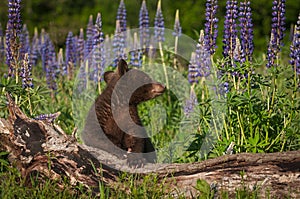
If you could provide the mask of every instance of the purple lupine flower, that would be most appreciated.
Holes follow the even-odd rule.
[[[142,48],[147,48],[149,47],[150,39],[149,20],[149,16],[148,11],[146,5],[146,0],[143,0],[141,8],[139,14],[139,24],[140,40],[140,44]]]
[[[29,32],[27,28],[26,24],[24,24],[20,35],[20,59],[23,59],[25,54],[28,53],[30,58],[31,55],[30,54],[30,43]]]
[[[86,39],[85,46],[84,57],[87,58],[89,54],[92,50],[93,46],[93,36],[94,30],[93,17],[94,16],[90,15],[89,20],[86,31]]]
[[[198,83],[199,81],[198,76],[199,78],[199,70],[196,59],[196,53],[194,52],[192,52],[190,61],[188,67],[188,80],[190,84]]]
[[[184,115],[187,117],[189,117],[192,112],[193,112],[195,108],[198,104],[198,102],[196,94],[193,89],[191,89],[190,94],[190,98],[186,100],[184,108]]]
[[[93,63],[94,77],[94,81],[96,82],[100,82],[104,71],[105,61],[104,43],[104,35],[102,31],[102,23],[101,14],[99,13],[98,12],[97,16],[94,29],[93,49]]]
[[[31,69],[32,69],[30,64],[29,61],[29,57],[27,52],[24,56],[23,63],[21,69],[20,76],[22,79],[22,87],[26,89],[27,88],[33,88],[33,84],[32,82],[33,80],[31,76],[32,76]]]
[[[83,62],[84,58],[84,33],[82,27],[80,30],[79,36],[78,38],[76,48],[78,49],[76,50],[77,52],[76,54],[78,63],[80,66],[82,62]]]
[[[158,1],[157,9],[155,17],[154,26],[154,37],[156,40],[156,42],[164,42],[165,38],[164,37],[164,19],[163,14],[161,8],[161,0]]]
[[[117,11],[117,15],[116,20],[118,20],[120,24],[120,26],[121,32],[125,32],[127,30],[127,26],[126,23],[127,25],[126,19],[127,21],[126,16],[126,10],[124,0],[121,0]]]
[[[290,47],[290,59],[289,63],[293,66],[295,71],[297,75],[300,75],[300,13],[298,17],[297,24],[295,26],[294,31],[292,43]]]
[[[212,55],[215,53],[217,47],[216,43],[216,39],[218,35],[218,24],[217,24],[219,20],[218,19],[216,16],[218,6],[217,4],[217,0],[207,0],[206,3],[206,10],[205,14],[206,18],[205,27],[205,37],[204,35],[205,41],[205,46],[208,52],[209,51],[211,56]]]
[[[112,64],[113,67],[116,67],[120,59],[126,59],[125,48],[124,43],[125,45],[124,38],[124,34],[122,34],[120,24],[118,20],[116,22],[116,27],[115,32],[112,43],[113,43],[114,60]]]
[[[141,67],[142,65],[142,51],[140,47],[139,46],[137,35],[137,33],[134,33],[133,49],[130,53],[131,56],[130,60],[130,64],[133,66],[137,67]]]
[[[241,2],[240,4],[239,13],[239,19],[241,46],[241,54],[240,63],[243,63],[247,61],[252,62],[252,57],[254,48],[253,37],[253,31],[252,14],[249,0],[245,0],[245,2]]]
[[[0,60],[2,64],[4,62],[5,54],[5,50],[4,39],[4,35],[2,27],[2,25],[0,22]]]
[[[176,13],[174,26],[174,30],[172,34],[176,37],[180,37],[182,33],[182,30],[179,19],[179,10],[176,10]]]
[[[57,89],[56,80],[57,72],[57,67],[55,59],[55,51],[54,46],[52,42],[49,37],[49,35],[45,33],[44,36],[44,42],[43,42],[41,50],[42,54],[41,53],[42,60],[42,64],[43,68],[46,72],[46,81],[48,85],[48,86],[51,90],[55,90]]]
[[[14,72],[18,72],[17,63],[11,63],[13,62],[17,62],[18,60],[18,56],[19,50],[18,43],[17,45],[19,34],[20,34],[22,25],[21,24],[21,17],[20,13],[21,9],[20,2],[21,4],[21,0],[8,0],[8,19],[6,31],[6,63],[9,67],[8,76],[13,76]]]
[[[233,60],[233,54],[236,44],[237,31],[237,27],[236,20],[238,16],[238,10],[237,1],[233,0],[227,0],[226,5],[226,14],[224,24],[223,46],[223,56],[226,58],[230,58],[230,60]]]
[[[39,115],[34,118],[36,120],[44,120],[51,123],[52,122],[62,113],[58,112],[55,112],[57,113],[49,114],[43,114]]]
[[[75,57],[76,57],[75,50],[74,52],[75,47],[73,39],[73,33],[70,31],[68,34],[66,41],[65,58],[66,65],[67,69],[67,71],[63,71],[70,77],[72,76],[70,76],[73,72],[73,67],[76,62]]]
[[[196,46],[196,51],[195,53],[196,57],[196,62],[198,70],[198,76],[201,77],[207,77],[210,73],[211,61],[209,52],[206,50],[205,45],[205,41],[204,34],[203,30],[201,30],[198,42]]]
[[[30,50],[31,50],[30,55],[30,65],[32,66],[36,66],[38,60],[39,48],[39,42],[38,31],[36,27],[34,30],[34,35],[32,39],[32,42]]]
[[[285,0],[274,0],[273,2],[272,11],[273,9],[272,16],[272,24],[270,41],[268,46],[267,55],[267,63],[266,65],[269,69],[271,66],[277,66],[276,60],[277,62],[279,54],[279,53],[283,44],[282,41],[284,36],[285,26]]]

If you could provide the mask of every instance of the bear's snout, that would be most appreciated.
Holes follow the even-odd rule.
[[[155,95],[160,95],[164,93],[165,89],[166,89],[164,85],[157,83],[156,83],[152,85],[152,93],[157,94]]]

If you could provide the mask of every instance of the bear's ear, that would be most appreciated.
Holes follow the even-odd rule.
[[[114,73],[113,71],[108,71],[104,73],[104,80],[106,83],[110,82],[113,77]]]
[[[119,76],[123,76],[128,70],[128,66],[125,60],[121,59],[120,60],[118,64],[117,71],[119,75]]]

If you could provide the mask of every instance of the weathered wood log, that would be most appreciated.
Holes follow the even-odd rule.
[[[120,187],[118,179],[121,172],[137,173],[141,176],[152,173],[156,174],[158,178],[169,186],[168,191],[176,196],[177,193],[184,194],[190,197],[199,194],[195,188],[198,179],[206,180],[209,184],[214,186],[218,194],[225,190],[234,195],[237,188],[246,186],[251,190],[258,189],[259,193],[262,197],[267,196],[267,192],[272,196],[280,197],[288,196],[292,198],[300,198],[300,151],[293,151],[280,153],[260,154],[252,154],[244,153],[232,155],[226,155],[217,158],[195,163],[187,164],[147,164],[144,168],[134,169],[127,167],[126,160],[120,160],[106,152],[78,143],[75,137],[66,135],[60,127],[52,123],[45,120],[37,120],[29,118],[16,106],[11,98],[7,94],[10,115],[8,119],[0,119],[0,151],[9,151],[9,161],[17,167],[21,172],[22,176],[30,182],[30,176],[38,174],[42,182],[45,178],[56,180],[63,187],[63,179],[67,178],[72,185],[76,185],[80,183],[88,189],[92,190],[95,194],[99,193],[99,182],[111,187]]]

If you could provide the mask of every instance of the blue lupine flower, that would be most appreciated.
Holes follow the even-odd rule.
[[[75,51],[77,51],[76,55],[78,62],[78,63],[80,66],[84,59],[84,33],[82,27],[80,30],[79,36],[77,42],[77,46],[76,44],[77,50]]]
[[[30,63],[29,62],[29,57],[27,52],[24,56],[23,63],[21,69],[20,77],[22,78],[22,87],[25,88],[33,88],[33,85],[32,80],[33,80],[31,76],[32,76]]]
[[[0,60],[2,64],[4,62],[5,54],[5,50],[4,39],[4,35],[2,27],[2,25],[0,22]]]
[[[50,123],[54,121],[61,113],[59,112],[51,114],[43,114],[39,115],[34,118],[36,120],[44,120],[50,122]]]
[[[282,45],[283,45],[282,41],[284,36],[285,26],[285,0],[274,0],[273,2],[272,11],[273,9],[272,16],[272,25],[270,41],[268,46],[267,55],[267,61],[268,61],[266,65],[268,68],[272,66],[277,66],[276,60],[277,62],[279,54]]]
[[[174,30],[172,34],[177,37],[180,37],[182,33],[182,30],[179,19],[179,10],[176,10],[176,13],[174,26]]]
[[[148,11],[146,5],[146,0],[143,0],[141,8],[139,14],[139,24],[140,40],[140,44],[142,48],[147,48],[149,47],[150,39],[149,20],[149,16]]]
[[[232,61],[233,57],[233,53],[236,46],[237,28],[236,20],[238,16],[238,10],[237,1],[233,0],[227,0],[226,5],[226,14],[224,24],[223,46],[223,55],[225,58],[229,57]]]
[[[164,35],[164,19],[163,14],[161,8],[161,0],[158,1],[157,9],[155,17],[154,26],[154,36],[156,40],[156,42],[163,42],[165,40]]]
[[[186,100],[184,108],[184,115],[187,117],[189,117],[192,112],[193,112],[195,108],[198,104],[198,102],[196,94],[193,89],[191,89],[190,94],[190,98]]]
[[[95,24],[94,30],[93,49],[93,63],[94,77],[94,81],[96,82],[100,82],[102,76],[104,71],[105,61],[104,43],[104,35],[102,31],[102,22],[101,15],[102,14],[98,13]]]
[[[196,53],[194,52],[192,52],[190,61],[188,67],[188,80],[190,84],[198,83],[199,71],[198,65],[196,59]]]
[[[93,47],[93,38],[94,30],[93,17],[94,16],[90,15],[89,20],[86,31],[86,38],[85,47],[84,56],[86,59],[91,51],[92,51]]]
[[[248,0],[245,1],[240,3],[239,14],[239,25],[241,29],[240,29],[241,49],[241,54],[240,63],[243,63],[247,61],[252,62],[252,57],[254,49],[253,36],[253,31],[252,14],[251,12],[250,1]]]
[[[20,34],[22,25],[21,24],[21,14],[20,16],[21,5],[20,7],[21,0],[8,0],[8,19],[6,31],[6,63],[9,67],[8,76],[13,76],[14,72],[18,70],[17,68],[17,64],[11,62],[17,62],[19,50],[18,43],[17,45],[19,34]]]
[[[124,0],[121,0],[118,8],[116,20],[118,20],[120,24],[120,28],[121,32],[125,32],[127,30],[126,23],[127,25],[126,18],[126,10]]]
[[[133,66],[137,67],[141,67],[142,65],[142,51],[140,47],[139,46],[138,42],[137,33],[134,33],[133,49],[130,53],[131,57],[130,60],[130,64]]]
[[[23,59],[25,54],[28,53],[30,56],[30,43],[29,32],[27,28],[26,24],[24,24],[20,35],[20,59]]]
[[[60,48],[57,56],[57,66],[58,70],[60,73],[60,75],[64,75],[68,72],[65,71],[67,71],[66,66],[64,60],[63,50],[64,49]]]
[[[208,52],[205,46],[204,35],[203,29],[202,31],[201,29],[199,39],[197,44],[196,49],[195,55],[196,63],[198,70],[198,76],[201,77],[207,77],[210,73],[211,61],[209,51]]]
[[[205,14],[206,18],[205,27],[205,37],[204,35],[205,41],[206,50],[210,52],[210,55],[213,55],[215,52],[217,47],[216,43],[216,39],[218,35],[218,27],[217,22],[218,24],[218,19],[216,16],[218,6],[217,4],[217,0],[207,0],[206,5],[206,10]]]
[[[116,23],[116,27],[115,32],[112,43],[113,43],[113,46],[114,60],[112,64],[113,67],[116,67],[120,59],[126,59],[125,48],[125,40],[123,32],[121,32],[121,29],[119,21],[117,19]]]
[[[297,75],[300,75],[300,13],[298,17],[297,24],[295,26],[294,31],[292,43],[290,47],[290,59],[289,63],[293,66],[295,71]]]
[[[73,65],[77,62],[76,61],[75,59],[76,55],[74,51],[74,49],[76,45],[74,44],[73,37],[73,33],[70,31],[68,34],[67,39],[66,37],[66,42],[65,57],[66,57],[65,60],[68,67],[71,65]]]
[[[30,50],[31,50],[30,55],[30,65],[32,66],[36,66],[38,60],[39,48],[39,42],[38,31],[36,27],[34,30],[34,35],[32,39],[32,42]]]

